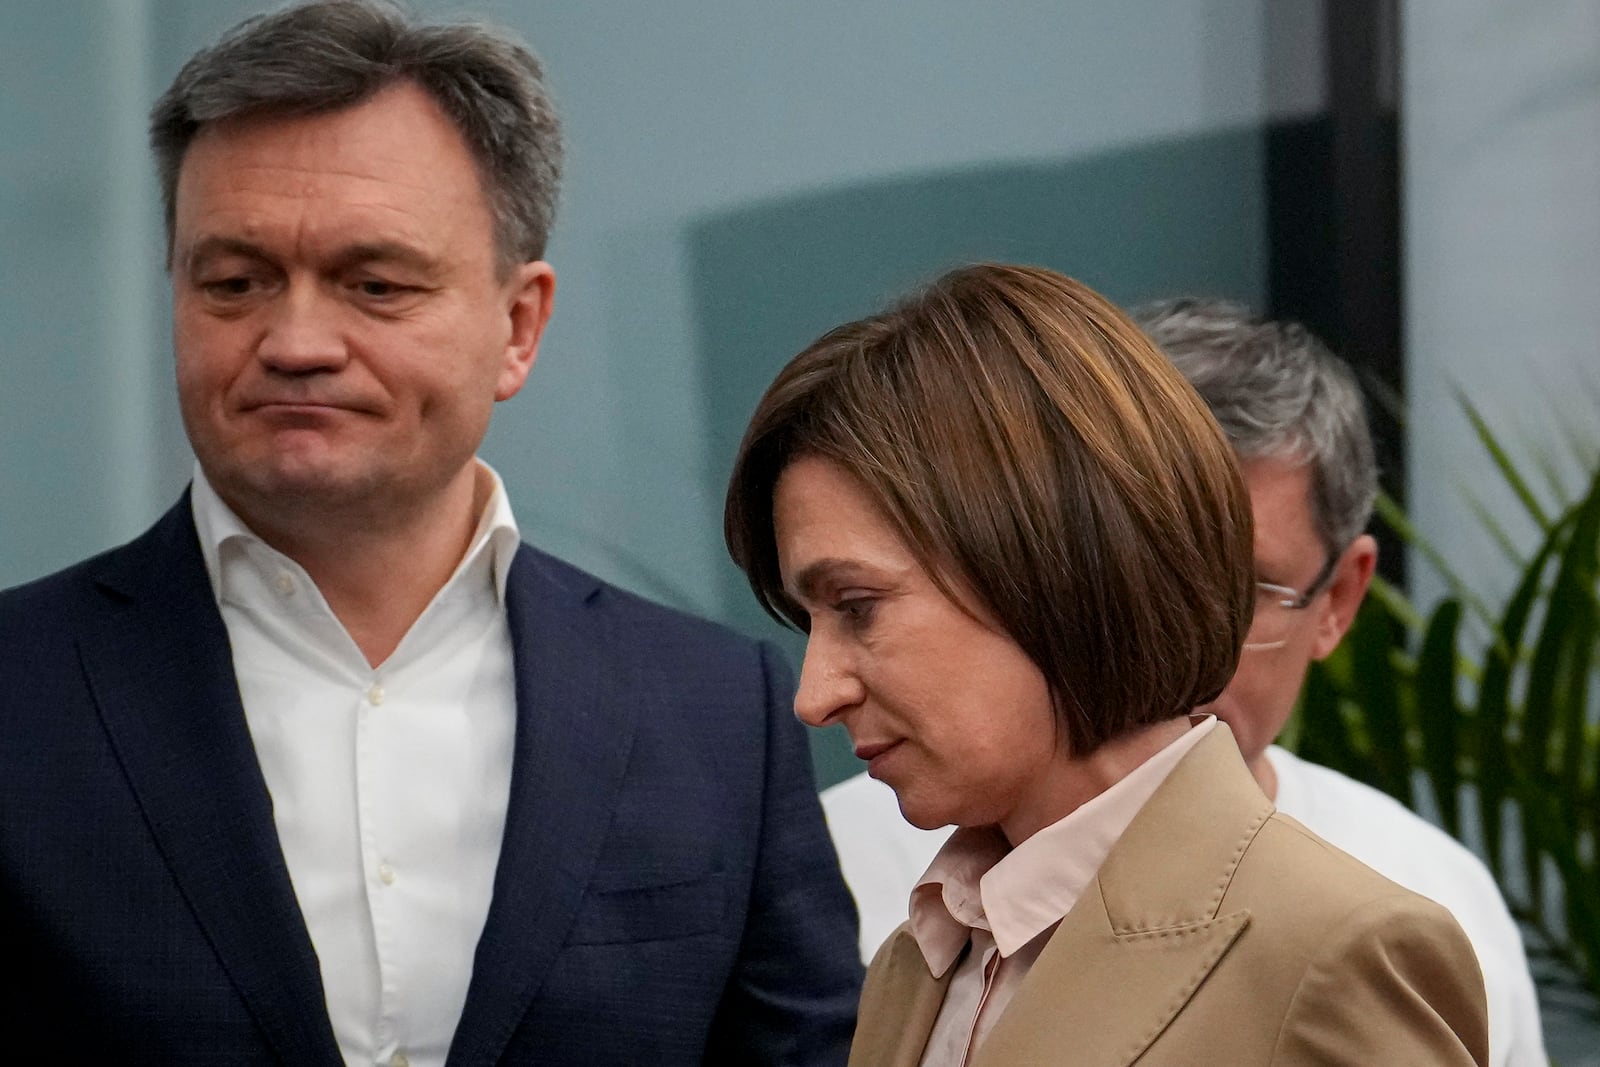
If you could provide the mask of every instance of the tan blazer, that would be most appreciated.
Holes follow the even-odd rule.
[[[1010,1003],[971,1061],[971,1067],[1124,1067],[1195,1067],[1299,1064],[1404,1067],[1487,1063],[1486,996],[1475,956],[1463,933],[1445,909],[1388,881],[1275,810],[1258,789],[1227,730],[1219,728],[1188,753],[1131,824],[1079,901],[1059,925]],[[917,1067],[953,969],[935,981],[904,923],[878,953],[868,971],[850,1067]]]

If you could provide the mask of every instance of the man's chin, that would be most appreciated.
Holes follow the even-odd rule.
[[[332,464],[281,462],[268,466],[206,474],[218,494],[240,512],[338,512],[375,505],[382,494],[382,482],[367,472],[355,473]]]
[[[373,479],[369,476],[357,476],[335,464],[317,463],[289,463],[261,472],[252,479],[259,493],[289,499],[296,498],[336,500],[367,495],[373,487]]]

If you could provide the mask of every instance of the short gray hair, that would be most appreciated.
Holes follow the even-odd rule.
[[[1340,552],[1367,527],[1378,488],[1374,449],[1360,389],[1349,367],[1298,322],[1265,320],[1240,304],[1184,297],[1134,308],[1133,316],[1202,396],[1241,459],[1273,459],[1312,466],[1313,521],[1329,552]]]
[[[428,93],[458,129],[476,162],[495,222],[496,251],[503,267],[542,258],[553,218],[561,165],[560,128],[537,58],[507,32],[473,24],[424,25],[390,0],[314,0],[246,20],[190,59],[151,110],[150,134],[163,196],[169,252],[173,238],[176,188],[183,158],[194,137],[208,124],[254,115],[308,115],[355,106],[392,84],[411,81]]]

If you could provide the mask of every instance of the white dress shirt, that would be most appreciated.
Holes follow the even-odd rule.
[[[469,547],[458,568],[383,664],[373,669],[303,569],[250,532],[196,469],[191,500],[201,548],[228,635],[245,716],[272,802],[278,839],[320,967],[330,1020],[347,1065],[442,1066],[465,1002],[476,947],[487,916],[508,805],[516,715],[512,649],[503,604],[506,576],[520,539],[500,478],[483,466],[494,487]]]

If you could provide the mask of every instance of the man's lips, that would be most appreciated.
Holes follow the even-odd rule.
[[[248,411],[269,408],[341,409],[348,409],[355,406],[346,401],[330,399],[285,396],[287,397],[271,397],[249,398],[239,404],[240,409]]]
[[[332,414],[356,414],[371,413],[373,409],[369,406],[351,402],[330,400],[316,400],[300,398],[252,400],[241,404],[239,410],[247,414],[257,414],[270,417],[291,418],[308,418],[325,417]]]

